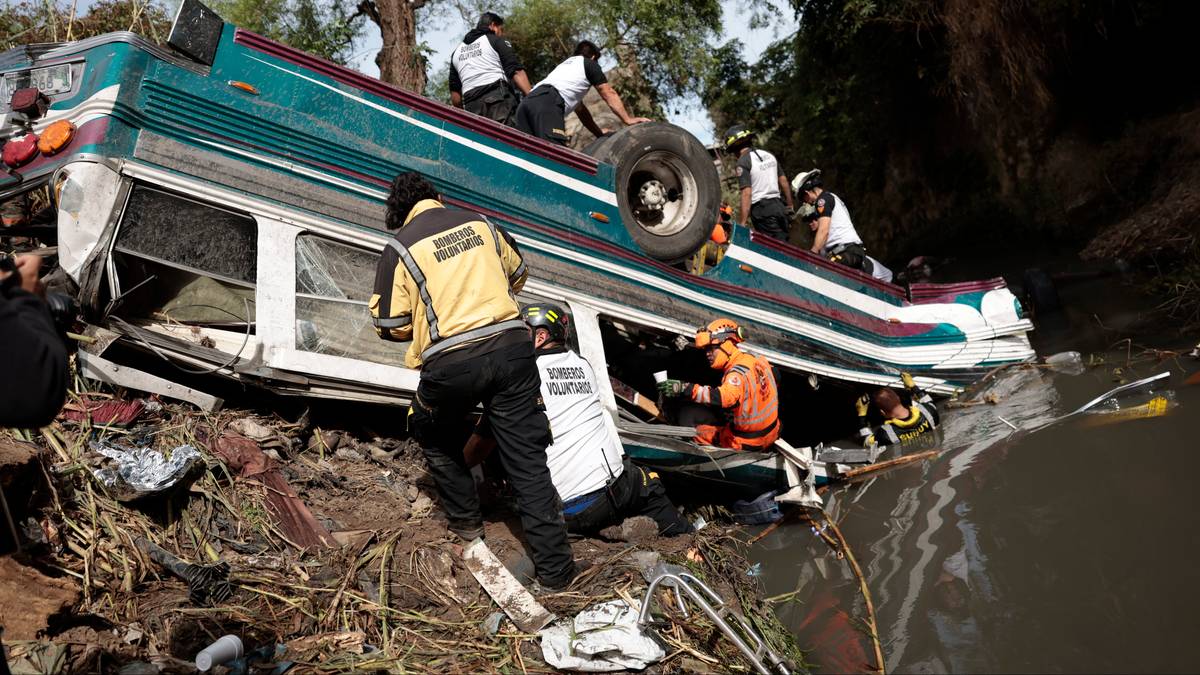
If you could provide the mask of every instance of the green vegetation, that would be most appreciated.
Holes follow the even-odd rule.
[[[165,0],[98,0],[88,6],[85,12],[76,15],[78,3],[23,0],[0,7],[0,50],[6,50],[23,44],[77,40],[114,31],[132,31],[160,44],[166,40],[172,17],[171,10]],[[351,56],[350,47],[362,30],[363,17],[347,14],[342,5],[331,0],[212,0],[208,4],[229,22],[334,62],[343,63]]]
[[[0,6],[0,51],[26,44],[76,40],[114,31],[134,31],[158,42],[164,41],[169,30],[171,18],[165,6],[158,2],[140,2],[136,0],[98,0],[90,5],[86,13],[77,16],[72,3],[31,0],[22,0]]]
[[[315,55],[340,64],[346,63],[352,54],[351,50],[353,42],[362,32],[364,16],[347,13],[344,3],[327,0],[210,0],[209,5],[228,22]]]
[[[757,64],[744,63],[737,42],[721,46],[704,97],[719,131],[736,120],[753,125],[791,173],[817,166],[825,171],[827,184],[849,201],[871,248],[884,255],[953,251],[963,246],[1016,247],[1026,238],[1036,238],[1039,248],[1053,241],[1080,242],[1153,198],[1159,181],[1143,194],[1121,194],[1121,167],[1095,171],[1095,182],[1077,181],[1075,173],[1101,164],[1105,146],[1123,139],[1139,122],[1195,108],[1200,91],[1195,73],[1180,68],[1192,60],[1189,31],[1200,13],[1200,5],[1132,0],[1089,2],[1082,0],[989,0],[967,3],[950,0],[793,0],[801,24],[796,34],[771,46]]]

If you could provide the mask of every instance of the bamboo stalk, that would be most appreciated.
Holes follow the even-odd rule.
[[[865,601],[872,641],[878,666],[877,671],[882,674],[886,673],[886,669],[873,602],[865,578],[849,545],[835,522],[823,509],[821,512],[826,522],[836,538],[859,583],[861,592]]]
[[[840,481],[849,481],[913,463],[936,457],[941,452],[937,449],[903,456],[882,462],[872,464],[845,472],[838,477]]]

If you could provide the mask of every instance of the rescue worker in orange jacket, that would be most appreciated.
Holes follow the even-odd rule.
[[[722,409],[730,419],[724,426],[698,424],[694,442],[739,450],[766,450],[779,437],[778,396],[773,370],[767,359],[741,351],[737,345],[745,340],[743,332],[735,321],[721,317],[698,329],[694,345],[705,351],[710,367],[724,372],[719,386],[707,386],[668,379],[659,383],[658,388],[666,396],[686,396],[693,402]]]

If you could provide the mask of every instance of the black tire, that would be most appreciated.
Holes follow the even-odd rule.
[[[1023,275],[1023,298],[1035,317],[1046,317],[1061,310],[1061,301],[1057,289],[1051,276],[1043,270],[1038,268],[1026,269]]]
[[[708,240],[717,217],[721,196],[716,169],[705,147],[689,132],[668,123],[650,122],[629,127],[590,143],[587,154],[616,167],[616,191],[623,222],[641,249],[649,256],[668,263],[686,259]]]

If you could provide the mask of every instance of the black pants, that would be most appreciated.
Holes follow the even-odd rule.
[[[784,241],[788,240],[790,230],[786,206],[781,198],[767,198],[754,203],[751,208],[751,221],[755,230]]]
[[[452,526],[470,528],[483,525],[478,495],[461,450],[473,429],[464,419],[481,402],[498,446],[498,455],[516,495],[522,523],[540,581],[554,587],[570,581],[575,571],[561,505],[548,470],[545,450],[550,441],[549,423],[540,400],[540,381],[531,342],[524,340],[485,353],[458,359],[453,351],[441,355],[423,367],[410,423],[438,489],[444,509]]]
[[[516,112],[516,126],[518,130],[563,145],[567,145],[567,137],[565,129],[565,103],[555,88],[548,85],[542,85],[533,90],[521,103]]]
[[[467,111],[493,120],[511,127],[515,126],[515,117],[518,104],[517,98],[508,82],[503,80],[499,80],[491,84],[474,89],[464,95],[463,100],[463,107]]]
[[[653,472],[640,468],[627,459],[624,463],[624,470],[611,485],[609,494],[602,492],[591,504],[578,513],[566,516],[567,527],[571,532],[581,534],[592,534],[608,526],[621,523],[625,518],[642,515],[652,518],[658,526],[660,534],[670,536],[692,532],[694,528],[678,511],[667,496],[661,481]]]
[[[869,274],[873,271],[873,265],[867,257],[863,246],[859,244],[848,244],[846,245],[841,245],[831,250],[828,256],[830,260],[855,269],[861,270]]]

